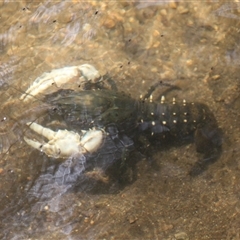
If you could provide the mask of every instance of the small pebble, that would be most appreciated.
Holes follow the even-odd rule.
[[[137,217],[133,216],[135,215],[130,215],[128,218],[129,223],[132,224],[137,221]]]
[[[211,77],[213,81],[214,80],[218,80],[220,77],[220,75],[215,75]]]
[[[166,9],[163,9],[160,11],[161,15],[166,16],[167,14],[167,13]]]
[[[189,12],[189,10],[188,9],[183,7],[184,6],[179,6],[177,9],[180,14],[185,14]]]
[[[155,29],[153,32],[153,36],[156,37],[160,35],[159,31]]]
[[[191,27],[195,24],[194,23],[192,20],[188,20],[187,22],[187,26]]]
[[[173,227],[173,225],[171,224],[163,224],[161,227],[162,231],[165,231],[163,232],[171,230]]]
[[[173,236],[177,239],[175,240],[189,240],[189,238],[185,232],[179,232],[181,233],[177,233]]]
[[[193,64],[193,60],[189,59],[186,61],[186,64],[187,66],[191,66]]]
[[[155,48],[159,47],[160,43],[159,41],[158,41],[154,43],[153,46]]]
[[[175,9],[177,8],[177,3],[175,2],[170,2],[169,5],[170,8]]]
[[[108,17],[108,19],[107,17],[103,23],[103,26],[107,28],[107,29],[111,29],[115,27],[115,22],[112,18]]]

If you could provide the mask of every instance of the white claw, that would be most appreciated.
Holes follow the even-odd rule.
[[[54,139],[54,138],[57,133],[58,132],[55,132],[48,128],[45,128],[38,124],[33,122],[34,123],[28,122],[27,124],[30,128],[31,129],[35,132],[38,133],[38,134],[43,136],[49,140]]]
[[[86,152],[92,153],[98,150],[101,145],[102,145],[104,139],[104,134],[102,130],[88,130],[90,131],[85,131],[85,132],[82,138],[81,139],[81,145],[88,151]]]
[[[94,82],[98,81],[101,77],[101,76],[94,66],[93,66],[89,64],[83,64],[78,67],[81,72],[82,76],[88,81],[92,81]]]
[[[30,146],[36,149],[39,149],[40,151],[42,144],[36,141],[34,141],[26,137],[24,137],[25,142]]]
[[[67,158],[73,156],[80,156],[87,153],[92,153],[98,150],[103,143],[105,134],[102,130],[95,130],[84,131],[85,133],[80,136],[79,134],[72,131],[64,130],[59,130],[55,132],[50,129],[42,127],[42,126],[36,123],[27,123],[31,130],[48,139],[48,143],[41,143],[35,140],[32,140],[26,137],[24,139],[28,145],[45,153],[50,157],[59,158]]]
[[[33,82],[33,83],[27,90],[20,98],[22,100],[26,102],[30,100],[35,96],[39,94],[43,94],[50,93],[57,90],[55,89],[62,88],[63,88],[66,84],[67,88],[71,88],[70,82],[71,83],[73,83],[72,86],[76,87],[77,86],[88,81],[96,82],[100,80],[101,76],[97,70],[92,65],[88,64],[84,64],[82,65],[69,67],[65,67],[60,69],[55,69],[48,73],[44,73]]]

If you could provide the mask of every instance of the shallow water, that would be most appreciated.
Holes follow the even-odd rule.
[[[47,1],[28,3],[21,1],[0,3],[0,51],[1,119],[0,132],[3,146],[9,150],[2,154],[0,161],[1,239],[238,239],[240,234],[239,227],[240,207],[239,203],[240,177],[239,124],[240,116],[238,110],[240,106],[239,87],[239,46],[240,6],[236,3],[191,2],[187,3],[162,1],[146,2],[87,2],[75,1],[57,2]],[[206,103],[213,112],[224,134],[222,154],[218,161],[208,167],[206,171],[194,178],[189,176],[189,170],[199,157],[193,144],[164,149],[153,149],[151,162],[142,156],[136,167],[138,174],[136,181],[114,193],[104,194],[97,194],[61,189],[61,194],[48,201],[39,201],[28,197],[32,183],[42,175],[50,164],[46,156],[35,151],[26,145],[22,138],[26,129],[25,123],[34,118],[36,110],[44,105],[40,97],[26,105],[19,98],[38,76],[55,68],[85,64],[93,64],[103,75],[107,73],[116,83],[119,89],[129,93],[136,98],[145,93],[148,87],[160,80],[179,86],[181,90],[171,93],[177,98]]]

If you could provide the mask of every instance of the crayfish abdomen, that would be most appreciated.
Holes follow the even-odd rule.
[[[138,128],[151,142],[156,144],[161,147],[163,145],[172,145],[181,144],[195,141],[196,150],[204,155],[193,167],[190,173],[192,176],[200,173],[211,163],[217,160],[221,153],[222,139],[222,132],[218,125],[214,115],[206,104],[195,102],[187,102],[184,100],[180,102],[173,98],[172,102],[165,102],[165,97],[162,97],[160,103],[150,102],[142,102],[142,113]]]

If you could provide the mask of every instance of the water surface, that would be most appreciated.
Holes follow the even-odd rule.
[[[0,18],[1,22],[0,35],[0,100],[2,104],[0,118],[0,125],[3,152],[0,159],[0,194],[1,204],[0,211],[1,231],[0,235],[2,239],[238,239],[240,206],[239,201],[240,180],[239,123],[240,119],[239,112],[240,103],[239,90],[239,47],[240,7],[237,3],[187,2],[189,3],[161,1],[147,2],[140,1],[130,2],[114,2],[76,1],[40,1],[28,3],[24,1],[0,3]],[[222,156],[204,172],[195,178],[189,177],[189,170],[199,157],[193,144],[164,149],[153,149],[151,161],[143,156],[137,165],[138,176],[136,181],[115,193],[105,194],[94,194],[62,190],[63,194],[46,202],[42,202],[28,197],[31,184],[42,175],[49,163],[45,155],[37,152],[27,146],[23,139],[26,124],[32,117],[35,109],[40,109],[43,103],[40,98],[26,105],[19,98],[38,76],[55,68],[91,63],[103,74],[107,74],[113,78],[119,88],[137,98],[153,84],[160,80],[179,86],[181,90],[171,93],[178,99],[203,102],[210,106],[224,134]]]

